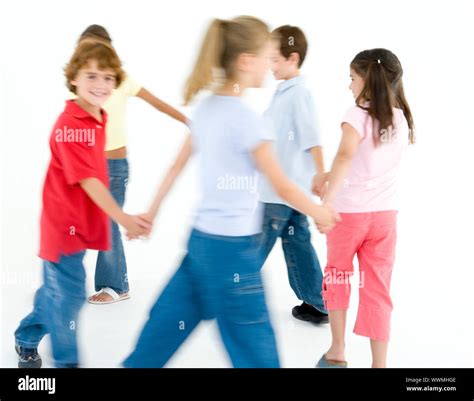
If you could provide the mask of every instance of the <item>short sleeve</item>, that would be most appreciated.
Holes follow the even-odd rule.
[[[300,91],[294,98],[294,106],[293,111],[294,119],[294,123],[296,130],[296,134],[302,150],[306,150],[318,146],[322,146],[321,136],[320,135],[319,122],[312,97],[310,93],[306,91]]]
[[[124,94],[130,97],[136,96],[141,89],[142,89],[142,85],[141,85],[135,81],[132,77],[127,74],[124,81],[122,83],[118,89],[117,87],[118,90],[123,91]]]
[[[368,113],[364,110],[357,106],[352,106],[346,113],[343,118],[341,124],[346,123],[350,124],[357,132],[361,139],[365,137],[366,133],[365,127],[368,116]]]
[[[187,123],[190,133],[192,140],[192,153],[193,155],[197,153],[198,153],[198,143],[199,143],[198,139],[196,135],[196,126],[195,121],[196,115],[194,114],[190,120],[188,117]]]
[[[67,132],[59,136],[54,131],[52,140],[54,144],[51,151],[55,152],[64,173],[66,181],[68,185],[74,185],[87,178],[100,178],[98,174],[98,167],[96,164],[96,151],[95,146],[98,146],[96,141],[66,141]],[[64,130],[66,128],[75,130],[84,128],[75,123],[66,122],[60,129]]]
[[[264,127],[266,131],[265,136],[265,140],[277,141],[276,140],[276,129],[274,121],[270,113],[268,113],[268,109],[263,115],[263,121]]]
[[[245,152],[253,152],[262,142],[267,141],[274,140],[274,136],[272,134],[270,122],[262,117],[256,114],[248,112],[248,116],[243,117],[244,124],[240,124],[242,128],[239,133],[238,141]]]

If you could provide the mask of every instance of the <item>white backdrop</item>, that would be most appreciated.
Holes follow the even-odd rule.
[[[473,191],[472,185],[474,133],[471,125],[474,63],[472,48],[473,31],[469,1],[317,1],[249,0],[99,1],[3,1],[0,6],[1,75],[0,80],[2,189],[0,366],[15,366],[16,360],[12,347],[13,333],[20,319],[31,309],[33,294],[40,282],[40,262],[36,255],[38,249],[41,190],[49,157],[48,138],[55,119],[62,110],[66,92],[62,70],[71,54],[79,34],[91,23],[102,24],[109,30],[126,71],[160,98],[179,106],[181,91],[208,23],[212,17],[229,18],[243,13],[260,17],[273,28],[283,24],[300,25],[308,37],[309,51],[302,70],[313,93],[320,117],[327,164],[332,160],[340,138],[339,119],[353,101],[349,88],[349,61],[361,50],[384,46],[398,55],[404,68],[406,92],[415,120],[419,142],[407,152],[401,172],[398,255],[393,278],[392,293],[395,305],[389,367],[473,367],[472,260]],[[126,243],[132,299],[125,302],[108,306],[85,306],[79,333],[83,366],[117,366],[132,348],[149,309],[163,285],[176,268],[183,251],[196,197],[193,165],[192,161],[163,207],[152,238],[144,243]],[[187,130],[138,99],[129,101],[128,124],[131,173],[126,210],[132,213],[146,210],[158,182],[173,159]],[[329,328],[312,326],[292,319],[290,311],[297,302],[288,285],[282,253],[278,244],[263,270],[283,367],[311,367],[330,342]],[[212,324],[203,324],[172,360],[169,366],[230,366]],[[348,358],[352,366],[369,366],[370,356],[367,341],[351,333],[357,302],[357,281],[354,284],[348,332]],[[276,84],[270,75],[265,89],[248,91],[245,98],[257,111],[264,111]],[[90,252],[86,258],[88,292],[91,292],[96,252]],[[324,237],[315,233],[313,239],[323,267],[326,259]],[[41,345],[46,366],[52,366],[48,341]]]

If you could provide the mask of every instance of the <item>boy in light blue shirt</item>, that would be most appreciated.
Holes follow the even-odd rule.
[[[279,162],[287,176],[308,194],[313,193],[322,197],[325,186],[324,181],[324,164],[318,125],[311,94],[304,84],[304,79],[300,75],[300,68],[305,58],[307,50],[307,43],[304,33],[297,27],[286,25],[273,30],[275,47],[272,59],[272,71],[276,79],[283,81],[278,87],[265,116],[272,126],[274,134],[274,149]],[[279,236],[281,238],[288,271],[289,282],[296,295],[303,303],[293,308],[292,313],[295,318],[317,324],[328,323],[328,317],[321,294],[323,276],[317,255],[312,245],[307,217],[289,206],[277,195],[265,178],[262,184],[260,199],[264,204],[264,218],[261,248],[262,266]]]

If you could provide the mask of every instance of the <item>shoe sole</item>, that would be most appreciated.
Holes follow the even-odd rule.
[[[322,368],[337,369],[341,369],[348,368],[348,365],[346,361],[337,361],[329,360],[323,355],[316,365],[315,368]]]
[[[18,362],[18,368],[23,369],[37,369],[41,368],[42,364],[42,363],[41,359],[36,361],[30,362]]]
[[[302,314],[296,313],[292,311],[292,316],[299,320],[310,322],[319,325],[323,324],[327,324],[329,323],[329,319],[330,318],[326,317],[317,318],[311,315],[307,314]]]
[[[40,357],[37,361],[29,362],[23,362],[19,361],[18,364],[18,368],[23,369],[36,369],[41,368],[42,364],[42,361]],[[15,350],[18,356],[20,356],[19,350],[18,346],[15,346]]]

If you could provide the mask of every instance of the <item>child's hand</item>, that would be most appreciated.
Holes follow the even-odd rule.
[[[322,234],[327,234],[335,226],[336,222],[341,221],[339,214],[334,210],[330,204],[323,204],[320,208],[317,216],[314,216],[314,220],[318,229]]]
[[[151,230],[152,225],[146,220],[139,216],[134,216],[125,214],[121,224],[126,230],[126,235],[129,240],[134,239],[140,238],[142,236],[147,237]]]
[[[147,230],[143,235],[142,233],[143,236],[148,237],[151,233],[151,232],[153,225],[153,221],[155,217],[152,213],[148,212],[136,216],[138,217],[143,221],[146,223],[148,223],[150,227]]]
[[[316,224],[316,226],[318,230],[321,234],[328,234],[332,229],[332,228],[328,226],[324,226],[319,224]]]
[[[312,192],[313,194],[318,196],[322,199],[323,199],[327,189],[328,173],[324,173],[322,174],[315,174],[313,178],[312,185]]]

